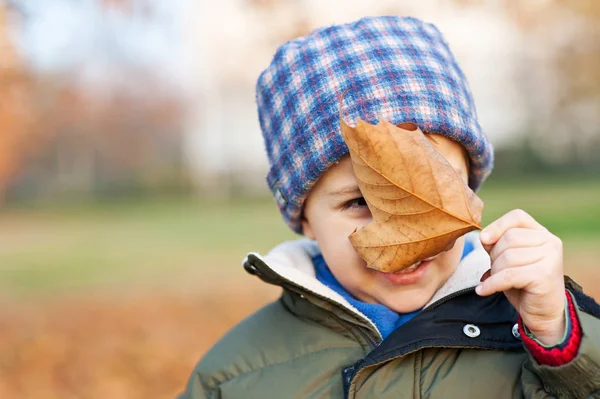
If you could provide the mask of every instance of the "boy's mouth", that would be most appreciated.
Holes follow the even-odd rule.
[[[395,274],[406,274],[411,272],[415,270],[420,266],[423,261],[420,261],[402,270],[392,273]]]
[[[414,271],[424,262],[428,262],[434,259],[437,255],[436,256],[430,257],[417,262],[407,268],[404,269],[393,273],[394,274],[406,274],[410,273]]]
[[[435,259],[437,255],[436,256],[427,258],[415,263],[407,268],[397,272],[390,273],[386,273],[380,272],[379,276],[385,279],[389,283],[396,285],[402,285],[411,284],[415,283],[425,276],[426,272],[431,261]]]

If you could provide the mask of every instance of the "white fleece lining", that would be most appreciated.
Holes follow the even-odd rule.
[[[249,253],[260,259],[273,271],[282,277],[293,282],[308,291],[326,298],[339,304],[366,321],[379,335],[380,340],[382,337],[380,331],[374,323],[365,315],[348,302],[345,298],[330,288],[319,281],[316,277],[316,273],[311,258],[320,253],[320,249],[315,241],[307,239],[299,239],[292,241],[287,241],[277,246],[273,249],[264,257],[256,253]],[[244,261],[246,264],[247,258]]]
[[[473,250],[461,260],[456,270],[438,291],[434,295],[424,308],[428,307],[435,302],[445,297],[461,290],[477,286],[480,282],[482,276],[490,267],[491,261],[489,255],[484,249],[479,238],[479,231],[474,231],[466,235],[465,241],[469,240],[474,246]]]
[[[265,256],[252,252],[247,255],[254,255],[265,263],[270,269],[284,278],[315,294],[319,295],[337,303],[369,323],[379,334],[381,339],[381,334],[376,325],[365,315],[353,306],[342,296],[322,283],[317,279],[312,259],[316,255],[320,253],[320,249],[315,241],[304,238],[285,242],[275,247]],[[479,231],[468,233],[465,239],[473,242],[474,248],[459,264],[456,271],[436,293],[425,306],[426,308],[438,300],[460,290],[476,286],[480,281],[481,276],[490,268],[490,258],[482,246],[479,239]]]

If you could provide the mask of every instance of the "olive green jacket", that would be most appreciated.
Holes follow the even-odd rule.
[[[579,352],[575,359],[563,366],[551,367],[538,364],[526,350],[515,327],[518,315],[502,293],[480,298],[473,291],[483,272],[489,268],[489,258],[480,245],[462,261],[456,272],[419,314],[383,340],[375,325],[342,297],[316,280],[311,258],[319,251],[313,241],[300,240],[279,245],[264,258],[251,253],[244,262],[245,269],[268,283],[283,286],[283,295],[279,300],[266,306],[236,326],[219,341],[196,366],[180,399],[219,398],[415,398],[600,398],[600,307],[569,280],[567,286],[575,302],[583,336]]]

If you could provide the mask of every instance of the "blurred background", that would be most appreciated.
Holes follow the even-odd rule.
[[[264,183],[267,166],[254,103],[254,84],[259,73],[269,62],[278,45],[323,25],[346,22],[368,15],[412,15],[436,24],[444,33],[471,83],[483,127],[497,147],[496,169],[481,191],[485,224],[516,207],[525,209],[564,241],[567,271],[591,294],[600,299],[600,276],[597,270],[600,249],[600,3],[590,0],[452,0],[405,1],[229,0],[0,0],[0,398],[126,398],[173,397],[182,389],[196,361],[229,327],[278,295],[279,291],[244,273],[240,263],[248,251],[265,252],[282,240],[294,238],[282,221]]]

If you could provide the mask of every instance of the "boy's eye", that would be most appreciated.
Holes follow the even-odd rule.
[[[360,197],[353,199],[344,203],[342,207],[343,210],[350,209],[350,208],[359,209],[363,208],[368,206],[367,205],[366,201],[363,197]]]

